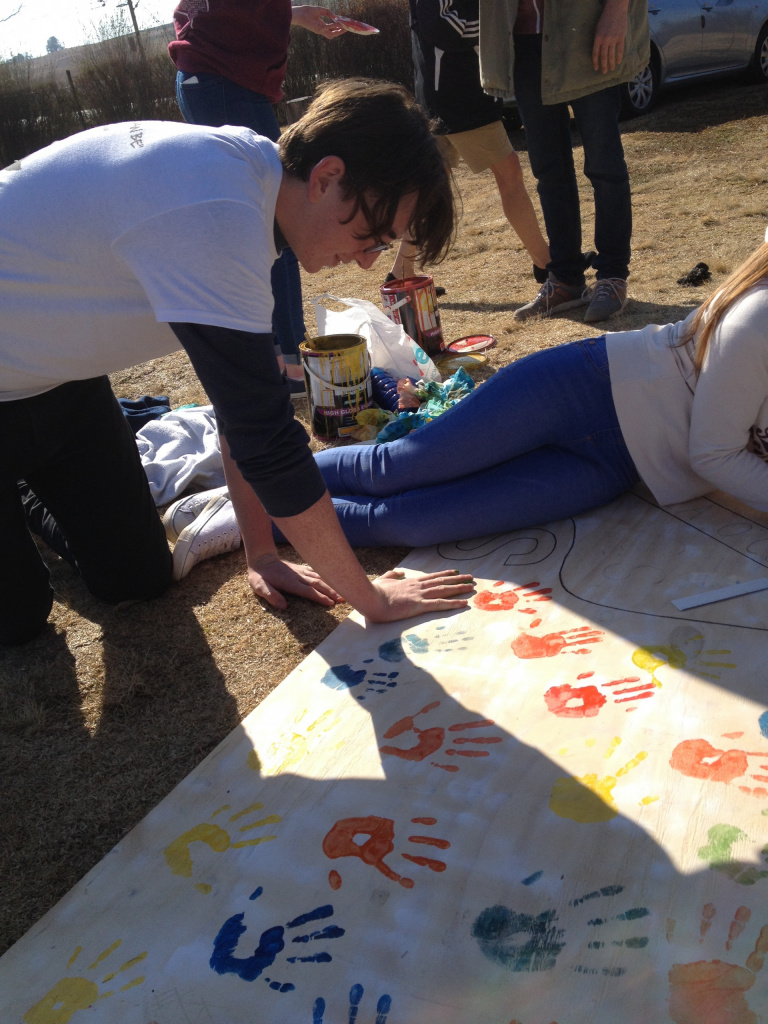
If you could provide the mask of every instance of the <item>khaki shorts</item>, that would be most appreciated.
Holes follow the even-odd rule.
[[[496,165],[507,157],[513,150],[502,121],[499,120],[479,128],[463,132],[439,136],[439,140],[444,157],[451,167],[456,167],[462,157],[473,173],[478,173]]]

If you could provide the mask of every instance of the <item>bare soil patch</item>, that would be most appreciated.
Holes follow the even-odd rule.
[[[155,602],[111,607],[94,601],[68,566],[46,550],[56,594],[54,612],[45,634],[24,648],[0,651],[0,767],[2,786],[0,952],[17,939],[153,807],[338,624],[349,608],[328,611],[294,598],[284,614],[259,605],[247,587],[241,552],[200,564],[185,581]],[[762,240],[768,216],[768,169],[766,165],[768,90],[728,81],[667,95],[652,115],[624,125],[624,141],[633,184],[635,225],[629,308],[611,327],[625,329],[680,319],[709,292],[677,285],[675,280],[703,259],[711,267],[713,288]],[[499,340],[481,377],[529,352],[587,335],[578,310],[550,321],[515,323],[512,312],[536,293],[529,260],[504,220],[490,173],[473,177],[464,167],[456,174],[464,205],[456,248],[433,275],[448,290],[440,305],[446,339],[487,331]],[[176,354],[115,375],[118,396],[169,395],[172,405],[207,400],[184,354]],[[311,298],[323,292],[379,300],[378,287],[388,269],[382,259],[370,274],[345,267],[304,278],[308,330],[315,329]],[[407,549],[360,549],[358,555],[372,577],[397,564]],[[586,249],[592,234],[592,203],[582,180],[582,209]],[[524,152],[524,134],[516,131],[512,142]],[[307,403],[299,401],[296,410],[306,421]]]

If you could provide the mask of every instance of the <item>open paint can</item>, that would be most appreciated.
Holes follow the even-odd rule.
[[[380,287],[384,311],[391,321],[401,324],[406,333],[431,357],[445,348],[433,278],[427,274],[388,282]]]
[[[309,402],[312,434],[320,440],[336,440],[347,437],[357,425],[356,414],[373,405],[370,375],[371,366],[366,340],[358,335],[340,334],[308,338],[299,346]]]

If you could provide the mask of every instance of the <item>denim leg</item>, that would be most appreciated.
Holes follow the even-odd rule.
[[[280,129],[271,104],[266,96],[245,88],[221,76],[205,73],[192,74],[178,71],[176,79],[177,101],[186,123],[201,124],[217,127],[227,124],[247,127],[276,142],[280,136]],[[272,266],[271,281],[274,303],[272,327],[285,363],[299,364],[299,344],[305,339],[306,331],[304,319],[299,264],[291,248],[286,248]]]
[[[535,177],[550,247],[551,258],[548,267],[558,279],[572,286],[583,286],[585,282],[581,251],[582,238],[578,188],[573,158],[569,108],[567,104],[543,105],[541,98],[541,36],[515,36],[515,58],[514,81],[516,98],[524,126],[531,169]]]
[[[617,85],[578,99],[571,104],[583,144],[584,158],[584,172],[593,187],[595,210],[595,224],[594,243],[597,255],[593,262],[597,279],[614,277],[626,280],[629,273],[630,247],[632,227],[631,188],[619,129],[620,91]]]
[[[608,369],[604,337],[562,345],[535,353],[499,370],[463,400],[423,428],[391,443],[328,449],[315,456],[332,496],[355,494],[381,497],[465,477],[547,445],[566,445],[618,429]]]

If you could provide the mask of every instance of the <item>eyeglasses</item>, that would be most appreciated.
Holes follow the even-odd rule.
[[[393,243],[383,242],[365,248],[361,251],[365,255],[379,253],[394,249]]]

